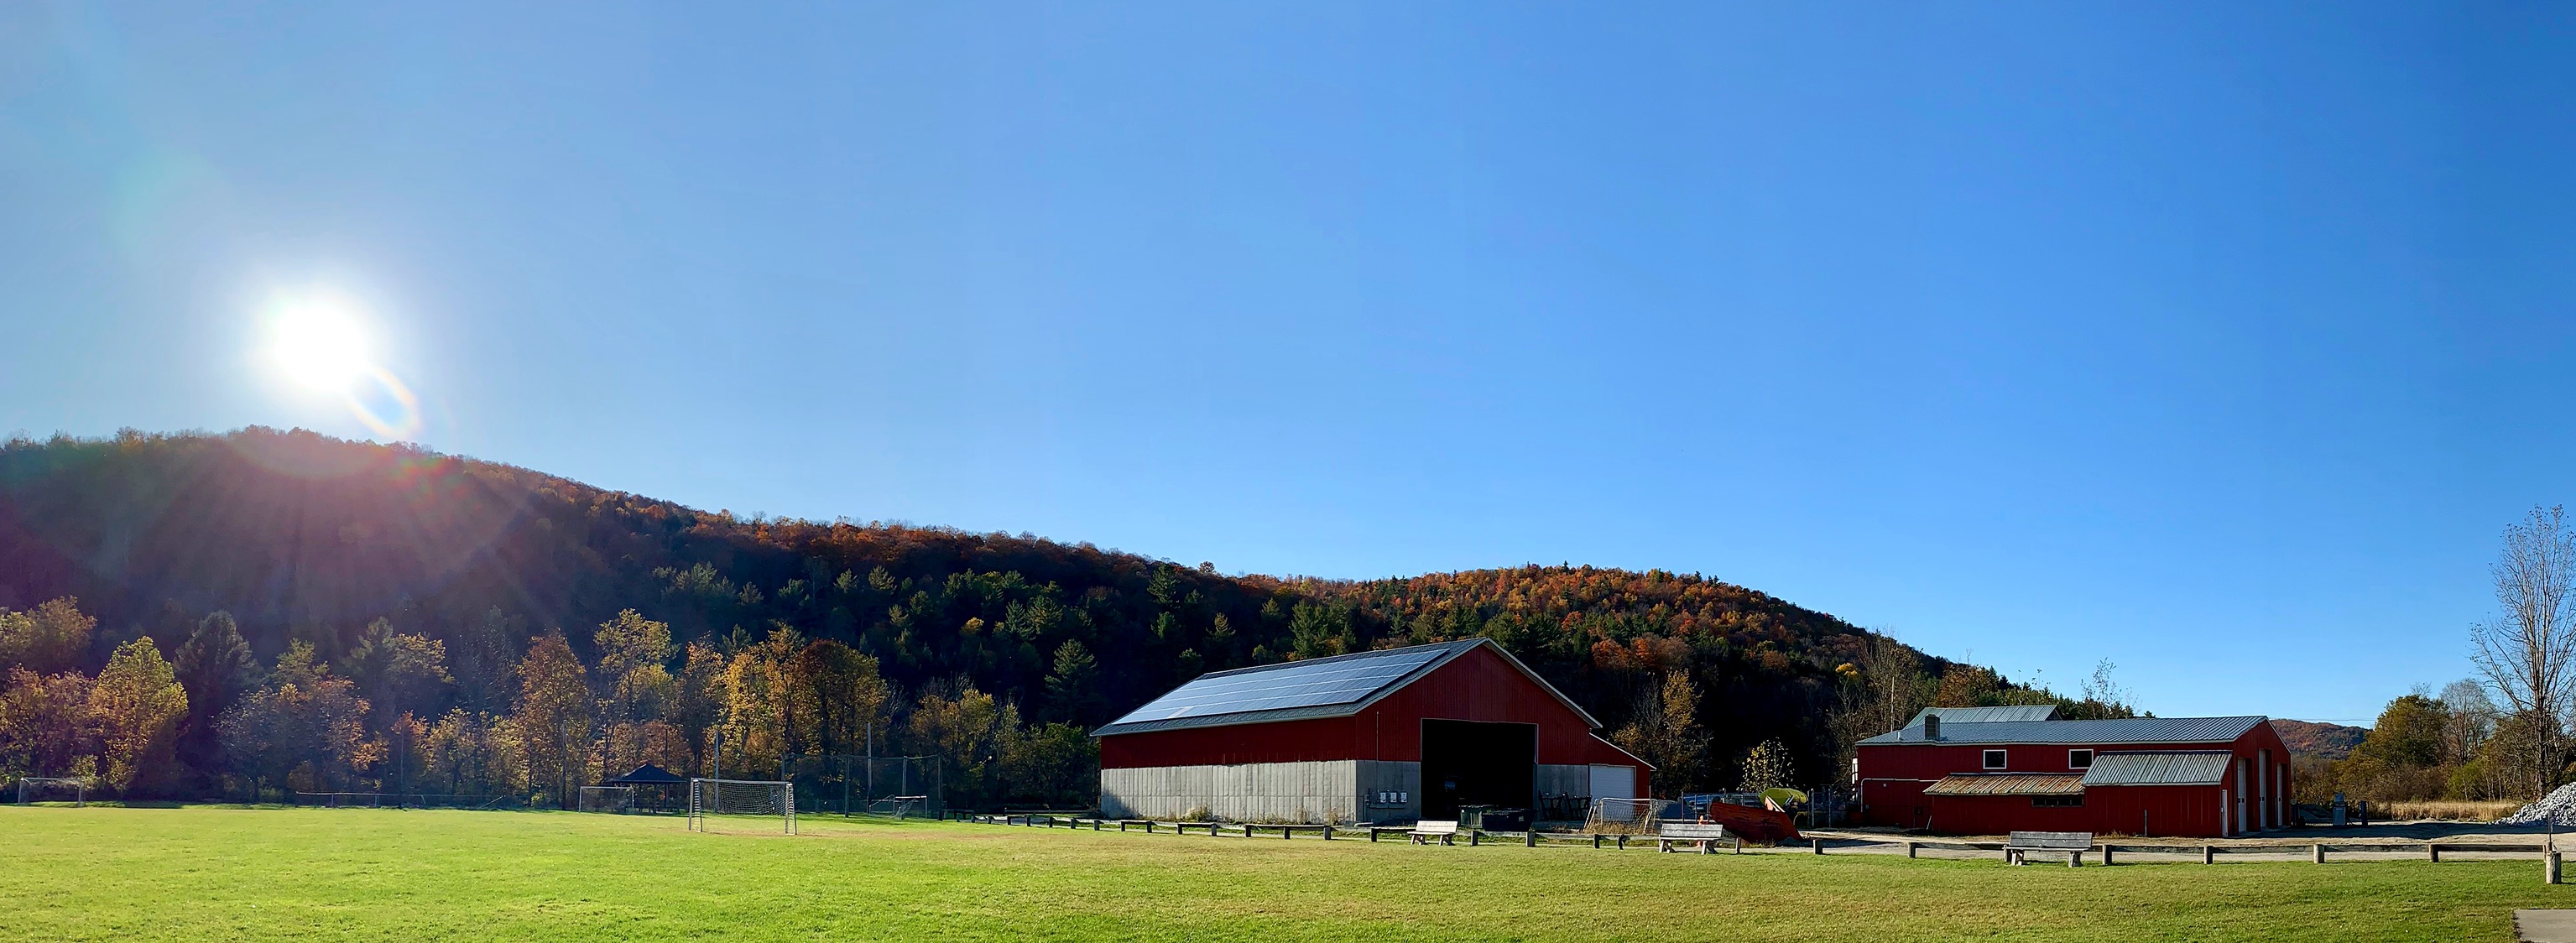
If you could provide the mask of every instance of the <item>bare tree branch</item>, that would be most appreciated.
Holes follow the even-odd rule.
[[[2502,614],[2472,626],[2472,663],[2506,701],[2509,712],[2523,719],[2532,731],[2524,759],[2524,787],[2543,794],[2555,785],[2562,762],[2572,683],[2576,685],[2576,621],[2569,617],[2569,590],[2576,577],[2576,534],[2570,531],[2562,507],[2534,508],[2524,521],[2506,528],[2502,552],[2491,570]]]

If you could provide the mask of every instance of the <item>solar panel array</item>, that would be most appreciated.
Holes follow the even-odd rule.
[[[1354,703],[1467,643],[1449,643],[1344,656],[1202,676],[1119,718],[1110,727],[1169,720]]]

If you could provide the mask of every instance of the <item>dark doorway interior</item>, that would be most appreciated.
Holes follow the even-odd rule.
[[[1425,719],[1423,723],[1422,776],[1422,817],[1429,820],[1455,819],[1461,805],[1483,804],[1518,809],[1530,808],[1534,794],[1536,725]]]

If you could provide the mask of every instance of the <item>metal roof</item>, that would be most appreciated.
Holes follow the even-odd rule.
[[[2216,785],[2222,783],[2233,755],[2225,751],[2167,751],[2163,752],[2109,752],[2097,754],[2083,778],[2084,786]]]
[[[2018,721],[2058,720],[2058,707],[2053,704],[1985,707],[1926,707],[1906,723],[1908,727],[1920,727],[1926,716],[1939,715],[1943,724]]]
[[[1924,794],[1935,796],[1996,796],[2081,795],[2086,784],[2084,776],[2076,774],[2049,774],[2008,773],[2004,774],[1951,774],[1925,789]]]
[[[1093,736],[1346,716],[1357,713],[1379,699],[1479,646],[1494,646],[1493,651],[1594,728],[1598,722],[1490,639],[1474,638],[1419,646],[1363,652],[1210,673],[1192,680],[1094,731]]]
[[[1937,741],[1927,740],[1920,724],[1860,741],[1864,745],[1941,743],[1948,744],[2106,744],[2231,743],[2268,719],[2261,716],[2010,721],[1954,723],[1945,718]]]

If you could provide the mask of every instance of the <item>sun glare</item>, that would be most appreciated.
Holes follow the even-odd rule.
[[[302,386],[321,392],[348,393],[373,366],[364,332],[344,304],[331,301],[314,300],[290,306],[274,322],[271,351],[274,362],[287,376]]]

